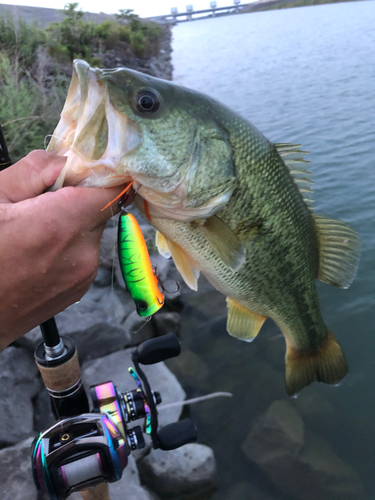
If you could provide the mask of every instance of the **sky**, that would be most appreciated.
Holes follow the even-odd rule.
[[[67,2],[79,1],[79,8],[85,11],[96,12],[104,12],[110,14],[116,13],[120,9],[134,9],[134,12],[142,17],[147,17],[166,14],[169,14],[171,7],[177,7],[180,13],[186,11],[186,5],[190,4],[194,5],[194,9],[204,9],[209,7],[210,0],[107,0],[103,1],[83,0],[8,0],[0,3],[2,4],[23,5],[58,9],[62,9]],[[217,7],[225,6],[233,4],[233,0],[217,0]],[[248,3],[249,0],[242,0],[241,3]]]

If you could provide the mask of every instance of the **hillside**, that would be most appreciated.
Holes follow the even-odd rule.
[[[0,16],[5,15],[9,12],[14,16],[22,18],[30,22],[36,22],[39,27],[46,27],[53,22],[61,23],[65,17],[62,10],[47,8],[24,6],[11,5],[0,3]],[[85,12],[83,18],[84,21],[93,21],[97,23],[101,23],[108,19],[114,19],[114,16],[103,13],[97,14]]]

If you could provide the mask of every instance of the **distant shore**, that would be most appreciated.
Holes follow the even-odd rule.
[[[363,1],[361,0],[275,0],[267,1],[257,2],[252,5],[245,7],[241,9],[240,13],[246,13],[262,11],[271,10],[275,10],[300,7],[318,5],[336,3],[350,2],[355,1]]]

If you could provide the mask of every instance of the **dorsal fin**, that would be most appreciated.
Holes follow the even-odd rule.
[[[309,153],[300,149],[301,145],[296,145],[285,143],[279,143],[275,145],[277,151],[282,158],[285,164],[289,169],[290,173],[292,176],[300,191],[307,206],[312,210],[313,199],[312,198],[313,191],[311,188],[312,183],[311,177],[312,173],[307,170],[307,168],[310,162],[304,159],[305,155]]]
[[[346,289],[350,286],[355,277],[359,261],[360,251],[360,240],[357,234],[349,225],[342,221],[330,219],[320,215],[313,215],[319,243],[319,257],[320,261],[318,279],[326,283]]]

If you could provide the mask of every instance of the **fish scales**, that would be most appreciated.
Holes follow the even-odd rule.
[[[68,156],[68,161],[54,187],[58,189],[64,185],[107,186],[132,181],[137,194],[135,204],[157,230],[156,243],[163,256],[172,255],[178,269],[188,285],[195,290],[200,271],[227,297],[228,313],[227,330],[233,336],[249,342],[255,338],[266,318],[274,319],[286,338],[286,386],[288,394],[294,394],[313,381],[335,384],[344,377],[348,370],[344,354],[334,336],[322,319],[315,283],[316,279],[344,288],[348,287],[356,275],[361,243],[355,232],[345,223],[313,214],[311,208],[311,182],[303,151],[291,144],[272,144],[248,121],[225,106],[202,94],[125,68],[110,70],[93,69],[83,61],[75,61],[74,75],[62,116],[48,150]]]
[[[239,182],[226,208],[216,214],[240,237],[246,249],[246,263],[237,273],[233,273],[216,255],[214,249],[206,244],[204,237],[193,222],[188,225],[155,218],[151,222],[164,235],[184,248],[189,248],[189,252],[212,284],[226,295],[237,300],[240,304],[263,316],[272,317],[278,324],[298,333],[298,338],[291,339],[298,349],[308,349],[312,348],[311,331],[315,333],[313,338],[319,344],[327,334],[327,330],[321,317],[315,282],[318,270],[318,244],[311,215],[283,162],[270,144],[259,162],[249,167],[247,163],[241,168],[241,157],[246,157],[246,151],[238,153],[238,164]],[[259,227],[251,227],[251,221],[262,221]],[[281,183],[285,183],[285,192],[290,193],[285,196],[280,187]],[[243,214],[248,214],[244,221]]]

